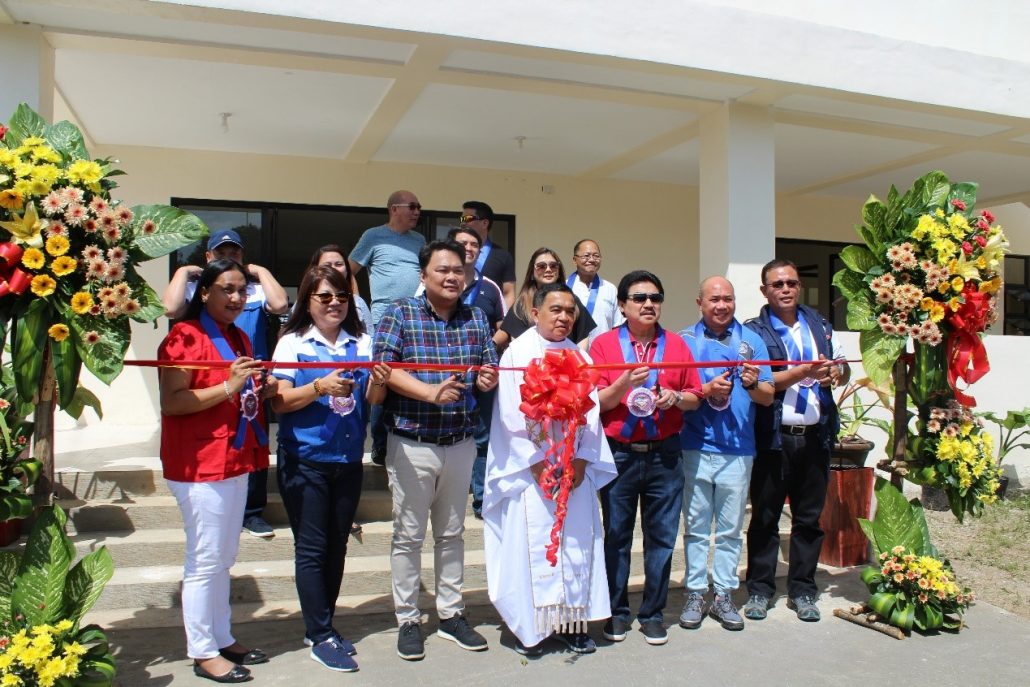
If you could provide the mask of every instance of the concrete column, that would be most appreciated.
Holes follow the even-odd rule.
[[[20,102],[26,102],[48,122],[52,122],[54,111],[54,50],[46,40],[40,27],[31,25],[0,25],[0,72],[4,86],[0,90],[0,122],[6,122]]]
[[[761,266],[775,256],[775,181],[773,119],[768,108],[726,103],[716,111],[703,117],[700,124],[700,274],[702,279],[714,275],[724,275],[734,284],[737,301],[737,317],[741,321],[754,316],[765,302],[758,290]]]

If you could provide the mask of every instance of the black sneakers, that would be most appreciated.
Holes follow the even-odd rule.
[[[668,634],[661,620],[654,619],[646,621],[640,622],[640,631],[644,636],[646,642],[651,645],[663,645],[667,643],[668,639]]]
[[[462,614],[458,614],[441,622],[436,635],[454,642],[464,649],[472,651],[482,651],[488,649],[487,640],[470,626],[466,618]]]
[[[620,642],[626,639],[627,633],[631,626],[630,622],[617,618],[610,618],[606,623],[603,629],[603,636],[606,640],[614,642]]]
[[[424,642],[419,623],[415,622],[407,622],[402,625],[399,630],[397,649],[398,656],[405,660],[413,661],[423,659],[425,655],[424,646]]]
[[[554,633],[554,638],[562,642],[573,652],[579,654],[587,654],[596,652],[596,643],[585,633]]]

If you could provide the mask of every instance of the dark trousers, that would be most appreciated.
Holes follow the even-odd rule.
[[[773,598],[775,591],[775,575],[779,551],[779,521],[787,496],[790,500],[792,518],[789,553],[787,589],[790,598],[805,595],[816,596],[818,591],[814,579],[824,535],[819,523],[825,500],[829,477],[830,452],[823,445],[817,432],[798,436],[781,434],[782,451],[759,451],[754,464],[750,488],[752,515],[747,534],[748,556],[746,582],[750,594]]]
[[[348,539],[360,498],[362,483],[362,463],[324,463],[304,461],[281,452],[278,472],[280,489],[295,540],[295,580],[308,638],[317,644],[333,635],[333,619],[342,581]]]
[[[476,457],[473,464],[471,487],[473,498],[473,508],[476,513],[481,512],[483,500],[485,476],[486,459],[488,448],[493,406],[496,395],[496,388],[487,392],[477,391],[476,396],[479,418],[474,435],[476,447]]]
[[[666,441],[659,450],[643,453],[623,451],[613,444],[613,453],[619,476],[600,490],[600,497],[605,535],[604,548],[612,615],[627,622],[631,620],[628,596],[631,551],[638,504],[640,508],[644,538],[644,560],[645,582],[643,597],[637,616],[639,621],[662,620],[668,593],[672,560],[676,544],[682,506],[684,479],[681,460],[679,437]]]
[[[383,404],[370,405],[369,419],[373,450],[379,449],[385,454],[388,430],[385,421]]]
[[[267,504],[267,492],[268,468],[249,472],[247,490],[247,495],[244,513],[244,523],[251,517],[261,516]]]

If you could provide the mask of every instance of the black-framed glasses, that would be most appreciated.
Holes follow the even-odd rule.
[[[792,289],[798,288],[801,285],[799,280],[788,279],[786,280],[779,280],[765,284],[766,286],[778,290],[782,289],[785,287]]]
[[[534,264],[534,268],[537,270],[557,270],[560,266],[558,262],[554,261],[548,262],[541,261]]]
[[[400,203],[392,204],[391,207],[403,207],[408,208],[412,212],[421,211],[422,207],[419,203],[415,202],[411,202],[409,203]]]
[[[483,219],[473,215],[461,215],[459,219],[461,224],[466,224]]]
[[[582,260],[590,260],[599,261],[602,257],[600,253],[585,253],[573,255],[573,256]]]
[[[642,304],[649,300],[656,304],[661,304],[665,299],[664,294],[655,292],[657,293],[634,293],[628,295],[628,300],[638,304]]]
[[[334,299],[338,303],[342,304],[347,303],[350,299],[350,294],[341,292],[335,294],[327,292],[321,292],[317,293],[313,293],[311,297],[324,305],[329,305]]]

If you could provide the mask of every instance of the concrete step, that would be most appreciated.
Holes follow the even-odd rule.
[[[171,496],[170,491],[160,469],[145,467],[128,466],[123,468],[88,471],[70,467],[58,468],[55,472],[55,492],[59,498],[87,500],[100,499],[130,499],[153,496]],[[385,467],[373,464],[368,453],[364,463],[362,483],[364,491],[388,490],[388,479]],[[269,493],[278,493],[277,468],[273,462],[269,469],[267,488]]]

